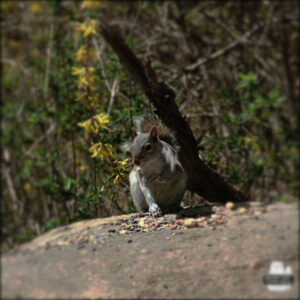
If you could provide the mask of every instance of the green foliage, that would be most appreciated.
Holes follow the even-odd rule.
[[[43,225],[41,229],[41,231],[42,233],[55,228],[66,224],[66,220],[63,218],[59,218],[53,217],[50,219],[44,224]]]
[[[266,93],[259,92],[260,86],[259,75],[252,72],[249,73],[239,73],[239,80],[234,89],[222,88],[218,91],[222,114],[220,125],[226,127],[228,135],[224,137],[213,137],[206,142],[205,152],[204,157],[207,163],[214,169],[218,170],[224,174],[232,184],[241,185],[245,188],[250,187],[262,181],[267,177],[285,176],[287,172],[287,166],[283,163],[289,161],[293,164],[299,164],[299,157],[297,141],[282,139],[279,134],[283,136],[289,133],[285,131],[283,126],[277,118],[279,129],[275,130],[270,126],[270,118],[276,119],[280,113],[286,98],[280,95],[278,87],[271,90]],[[226,166],[220,161],[220,157],[226,157],[226,151],[233,154]],[[300,187],[295,183],[298,182],[298,175],[290,186],[296,190]],[[268,188],[267,184],[263,183],[260,188]],[[266,140],[265,136],[272,136],[272,140]],[[282,147],[278,146],[287,143]]]
[[[23,232],[17,235],[16,238],[16,242],[20,243],[27,242],[35,238],[37,234],[31,229],[29,228],[27,229]]]

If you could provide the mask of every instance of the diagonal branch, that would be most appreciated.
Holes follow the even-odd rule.
[[[206,58],[201,58],[199,59],[194,63],[190,65],[185,68],[186,71],[192,71],[199,67],[200,66],[205,64],[225,54],[231,50],[235,48],[246,41],[248,39],[256,32],[265,24],[265,22],[261,22],[255,25],[254,25],[252,29],[248,31],[243,35],[235,40],[225,47],[213,53],[209,56]]]
[[[235,202],[246,201],[247,199],[242,193],[237,191],[229,184],[217,173],[208,167],[199,157],[197,147],[197,143],[189,126],[185,118],[182,117],[175,102],[175,93],[163,82],[158,82],[155,72],[152,68],[149,61],[147,62],[145,68],[142,64],[125,43],[118,33],[101,20],[99,29],[102,36],[105,40],[119,56],[121,62],[127,69],[130,74],[141,88],[155,108],[155,111],[168,127],[172,129],[176,134],[180,149],[179,155],[183,166],[188,176],[188,190],[195,192],[209,200],[215,202],[224,202],[231,201]]]

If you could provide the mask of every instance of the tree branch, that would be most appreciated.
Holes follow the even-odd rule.
[[[261,23],[256,24],[252,29],[248,31],[242,36],[238,38],[225,47],[213,53],[209,56],[208,57],[203,59],[203,58],[198,59],[196,62],[190,65],[185,68],[186,71],[192,71],[199,67],[200,66],[209,62],[225,54],[231,50],[235,48],[246,41],[248,39],[266,23],[263,22],[259,22]]]

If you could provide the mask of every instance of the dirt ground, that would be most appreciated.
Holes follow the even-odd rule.
[[[173,298],[192,298],[196,299],[207,298],[264,298],[298,299],[299,293],[298,202],[287,204],[277,203],[266,206],[256,203],[247,204],[242,207],[219,206],[213,208],[205,206],[195,209],[186,209],[178,215],[172,214],[155,219],[151,217],[139,216],[135,214],[84,221],[53,230],[13,250],[2,256],[2,298],[60,298]],[[294,280],[290,288],[283,292],[269,291],[267,286],[263,282],[263,276],[269,273],[271,261],[282,261],[285,266],[291,266]]]

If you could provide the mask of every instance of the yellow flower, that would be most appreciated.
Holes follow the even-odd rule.
[[[85,130],[85,132],[88,136],[89,132],[93,131],[94,133],[94,127],[93,129],[91,121],[90,119],[88,120],[87,121],[78,123],[79,128],[80,127],[83,127]]]
[[[94,116],[86,121],[78,123],[78,126],[84,128],[87,135],[91,132],[97,133],[99,128],[107,128],[106,124],[109,122],[108,115],[103,113],[101,113],[99,114]]]
[[[80,77],[78,79],[78,86],[80,89],[85,87],[88,86],[89,86],[92,91],[94,88],[93,86],[97,78],[97,76],[93,74],[93,73],[95,69],[94,67],[90,67],[86,69],[87,68],[81,67],[82,68],[73,67],[72,70],[72,75]]]
[[[98,60],[97,59],[97,54],[95,50],[91,49],[89,53],[89,57],[94,61]]]
[[[88,170],[88,166],[86,164],[82,164],[79,168],[80,171],[84,171]]]
[[[95,143],[97,144],[93,144],[89,149],[90,153],[91,151],[92,153],[91,157],[93,158],[97,156],[104,160],[108,160],[113,157],[113,150],[112,145],[108,144],[105,144],[104,146],[100,143]]]
[[[84,61],[86,59],[87,55],[86,47],[85,45],[81,47],[76,53],[76,60],[79,61]]]
[[[84,76],[86,75],[86,68],[82,67],[81,68],[73,67],[72,70],[72,75],[77,76]],[[89,74],[94,72],[95,68],[93,67],[89,67],[88,69],[87,67],[87,71]]]
[[[92,158],[97,156],[101,148],[101,144],[99,143],[95,143],[97,144],[93,144],[89,149],[90,152],[92,152],[91,158],[92,156]]]
[[[82,68],[73,67],[72,70],[72,75],[77,76],[84,76],[85,74],[85,68],[82,67]]]
[[[260,146],[257,138],[245,137],[244,136],[244,140],[245,144],[254,150],[254,154],[257,158],[259,156],[261,152],[261,148]]]
[[[78,25],[77,30],[84,38],[86,38],[90,36],[97,36],[98,34],[97,30],[98,26],[98,21],[96,20],[88,20]]]
[[[128,159],[126,159],[122,161],[114,161],[113,164],[114,169],[119,171],[127,169],[126,168],[126,164],[127,166]]]
[[[99,127],[102,128],[107,128],[106,125],[109,122],[108,115],[104,113],[101,113],[99,114],[94,117],[98,123]]]
[[[90,0],[84,0],[81,5],[81,9],[88,9],[95,8],[99,7],[101,3],[100,1]]]
[[[83,45],[76,53],[76,60],[80,62],[81,61],[86,62],[88,58],[93,59],[91,60],[96,61],[97,59],[97,55],[95,51],[96,50],[90,49],[88,53],[87,50],[86,45]]]
[[[31,186],[30,182],[26,182],[24,185],[24,188],[26,192],[32,194],[33,189],[32,188],[32,184]]]
[[[43,8],[42,7],[41,3],[37,2],[32,2],[29,7],[29,8],[32,13],[36,14],[42,11]]]
[[[83,76],[79,77],[78,81],[78,85],[79,89],[89,86],[91,90],[94,90],[94,86],[93,86],[97,78],[94,74],[90,74],[90,72],[87,76]]]
[[[213,161],[212,164],[217,165],[219,169],[226,169],[226,166],[224,162],[224,157],[223,157],[218,161]]]
[[[78,80],[78,86],[80,89],[86,86],[89,86],[89,84],[86,78],[87,77],[80,77]]]
[[[114,184],[126,183],[124,182],[128,181],[127,176],[125,173],[124,173],[120,173],[120,175],[118,174],[114,179]]]

